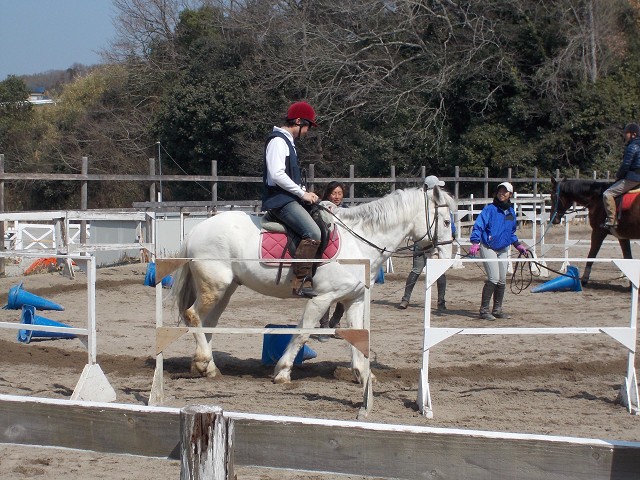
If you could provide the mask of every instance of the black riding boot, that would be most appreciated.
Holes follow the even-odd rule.
[[[308,263],[296,262],[293,266],[292,292],[294,296],[299,296],[309,298],[316,296],[313,290],[312,278],[313,274],[313,262]],[[316,240],[305,238],[299,244],[294,255],[294,259],[315,259],[320,242]]]
[[[445,294],[446,290],[446,277],[444,273],[436,280],[437,290],[437,310],[446,310]]]
[[[415,273],[416,272],[411,271],[407,278],[405,287],[405,291],[400,303],[397,308],[401,309],[405,309],[408,307],[412,291],[419,278],[420,275]]]
[[[489,306],[495,290],[496,284],[485,280],[484,288],[483,286],[481,301],[480,314],[480,318],[486,320],[495,320],[496,317],[489,312]]]
[[[502,309],[502,305],[505,292],[506,286],[505,284],[496,284],[495,288],[493,300],[494,300],[493,305],[492,315],[496,318],[503,319],[507,319],[511,318],[509,314],[503,313]]]

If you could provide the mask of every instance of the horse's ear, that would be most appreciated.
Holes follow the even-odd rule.
[[[550,176],[552,186],[556,187],[557,183],[556,179],[552,176],[551,178]]]

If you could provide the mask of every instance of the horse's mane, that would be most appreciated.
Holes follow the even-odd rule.
[[[351,227],[358,227],[366,235],[377,230],[386,228],[385,226],[397,224],[399,222],[410,222],[413,218],[417,208],[424,208],[423,188],[413,188],[405,190],[397,190],[377,200],[345,209],[339,209],[336,215]],[[455,203],[453,197],[442,188],[437,187],[427,192],[430,198],[435,204],[448,206],[451,211],[455,210]]]
[[[603,192],[611,185],[609,184],[592,180],[585,180],[574,179],[570,180],[566,180],[559,183],[561,192],[574,197],[583,198],[591,198],[595,196],[602,196]]]

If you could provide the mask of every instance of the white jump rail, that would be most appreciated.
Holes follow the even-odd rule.
[[[333,334],[345,340],[365,356],[365,371],[363,377],[363,404],[358,414],[359,419],[368,416],[373,404],[373,395],[370,365],[370,299],[371,277],[369,260],[357,259],[321,260],[279,259],[269,259],[269,263],[288,263],[303,262],[328,263],[334,261],[343,264],[363,267],[364,296],[363,329],[336,328],[259,328],[237,327],[166,327],[163,323],[162,286],[162,279],[186,263],[194,261],[229,260],[214,258],[156,258],[155,264],[156,268],[156,364],[151,391],[149,398],[149,405],[161,405],[164,400],[163,365],[163,350],[183,335],[187,333],[232,334],[255,334],[259,335],[270,334]],[[234,259],[234,261],[251,262],[265,262],[261,259]]]
[[[640,260],[616,259],[593,259],[594,262],[613,262],[627,277],[632,284],[629,327],[597,327],[521,328],[443,328],[431,326],[431,287],[442,274],[452,266],[454,259],[428,259],[425,283],[424,335],[422,360],[417,401],[421,413],[428,418],[433,418],[433,410],[428,379],[429,357],[430,348],[455,335],[522,335],[533,334],[537,335],[578,334],[606,334],[623,346],[628,350],[627,372],[621,387],[621,398],[628,411],[634,415],[640,414],[640,404],[635,366],[635,357],[637,338],[637,325],[638,291],[640,283]],[[466,259],[462,262],[476,262],[501,261],[501,260]],[[570,259],[577,263],[585,263],[586,259]],[[535,260],[529,259],[511,260],[521,262],[530,262]],[[550,261],[561,262],[565,259],[546,259]]]
[[[62,259],[69,262],[73,260],[76,264],[84,266],[87,277],[87,327],[83,328],[37,325],[30,325],[12,322],[0,322],[0,328],[18,330],[35,330],[47,332],[64,333],[76,335],[87,350],[88,360],[71,396],[71,400],[83,400],[109,402],[116,400],[116,393],[109,383],[97,361],[96,344],[97,337],[96,329],[95,291],[96,275],[96,267],[95,260],[92,256],[68,255],[50,255],[53,257]],[[41,254],[30,252],[21,254],[27,258],[42,258]],[[0,257],[10,257],[13,253],[0,251]]]

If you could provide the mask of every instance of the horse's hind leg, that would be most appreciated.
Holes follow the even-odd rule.
[[[237,288],[237,284],[223,285],[216,285],[205,283],[200,285],[200,293],[194,305],[189,308],[185,313],[184,317],[187,324],[193,327],[215,327],[220,316],[228,304],[230,298]],[[212,352],[212,333],[193,333],[196,343],[196,348],[191,365],[191,373],[212,378],[216,376],[220,373],[214,362]]]

